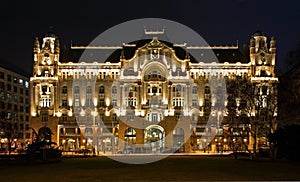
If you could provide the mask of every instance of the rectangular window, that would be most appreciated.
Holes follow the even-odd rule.
[[[24,83],[23,79],[19,79],[19,85],[22,86],[24,85]]]
[[[117,100],[115,99],[112,100],[112,105],[113,107],[117,106]]]
[[[25,95],[28,96],[29,96],[29,90],[27,88],[25,91]]]
[[[11,81],[11,75],[7,74],[7,81]]]
[[[13,80],[14,83],[18,83],[18,78],[16,77],[14,77]]]
[[[44,113],[43,113],[41,117],[43,118],[41,118],[42,122],[48,122],[48,114]]]
[[[20,88],[20,94],[24,94],[24,89],[22,88]]]
[[[64,99],[62,101],[62,107],[67,107],[67,101],[68,100]]]
[[[18,102],[18,96],[16,95],[14,95],[14,101],[17,102]]]
[[[7,90],[10,91],[12,90],[12,88],[10,84],[7,84]]]
[[[29,82],[27,81],[25,81],[25,87],[28,88],[29,88]]]
[[[104,99],[100,99],[99,101],[99,105],[100,107],[104,107],[105,105]]]
[[[18,107],[15,103],[14,107],[14,111],[18,111]]]
[[[192,105],[193,107],[197,107],[197,100],[195,99],[192,100]]]
[[[79,107],[79,99],[75,99],[75,104],[74,102],[75,107]]]
[[[12,88],[15,90],[13,90],[16,94],[17,92],[17,87],[15,86]]]
[[[4,79],[4,72],[0,71],[0,78],[3,79]]]
[[[20,103],[24,103],[24,99],[21,95],[20,99]]]
[[[62,118],[61,121],[63,122],[67,122],[67,114],[62,114]]]
[[[5,89],[4,86],[5,88],[4,83],[4,82],[0,82],[0,88]]]

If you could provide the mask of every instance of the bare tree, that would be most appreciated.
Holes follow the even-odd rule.
[[[253,83],[249,80],[245,78],[237,78],[234,80],[227,80],[227,90],[228,96],[227,98],[228,102],[227,106],[228,116],[230,118],[231,122],[248,124],[250,126],[246,129],[253,138],[253,151],[254,157],[257,152],[258,142],[258,138],[267,137],[270,133],[274,133],[277,128],[276,115],[277,117],[277,89],[276,85],[268,82],[262,83]],[[248,150],[246,143],[244,143],[247,150]]]

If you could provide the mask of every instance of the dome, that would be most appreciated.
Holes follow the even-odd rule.
[[[50,31],[46,33],[45,37],[48,37],[57,38],[57,36],[54,32]]]
[[[252,37],[260,36],[264,36],[264,34],[259,30],[257,30],[257,31],[253,33]]]

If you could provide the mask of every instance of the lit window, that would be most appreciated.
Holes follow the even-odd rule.
[[[29,88],[29,82],[27,81],[25,81],[25,87],[28,88]]]
[[[13,80],[14,83],[17,83],[18,82],[18,78],[16,77],[14,77]]]
[[[19,79],[19,85],[22,86],[24,85],[24,83],[23,79]]]

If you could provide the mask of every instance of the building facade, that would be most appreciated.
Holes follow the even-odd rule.
[[[88,149],[95,152],[115,153],[129,147],[140,152],[163,152],[170,149],[187,152],[200,151],[220,152],[233,150],[237,147],[241,150],[249,150],[268,143],[266,137],[272,122],[276,122],[277,108],[276,87],[278,80],[275,73],[276,57],[275,38],[271,39],[269,48],[267,44],[267,37],[258,31],[251,36],[249,48],[245,54],[240,51],[238,46],[190,46],[186,44],[175,44],[160,40],[159,36],[164,32],[146,32],[151,38],[130,42],[116,47],[98,46],[71,46],[70,50],[61,49],[57,36],[50,32],[43,38],[41,46],[38,37],[34,43],[34,56],[33,75],[30,79],[31,107],[30,125],[37,131],[41,128],[49,128],[52,133],[47,139],[58,143],[64,151],[79,151],[83,149]],[[115,49],[106,59],[99,60],[104,50]],[[268,113],[267,117],[261,113]],[[267,130],[260,131],[261,127]]]
[[[1,66],[0,69],[0,98],[1,96],[0,105],[1,118],[0,123],[0,136],[1,144],[0,148],[2,152],[7,152],[9,143],[11,146],[12,150],[25,148],[26,143],[28,143],[30,139],[29,118],[29,112],[30,108],[29,106],[30,102],[29,81],[29,77],[7,68]]]

